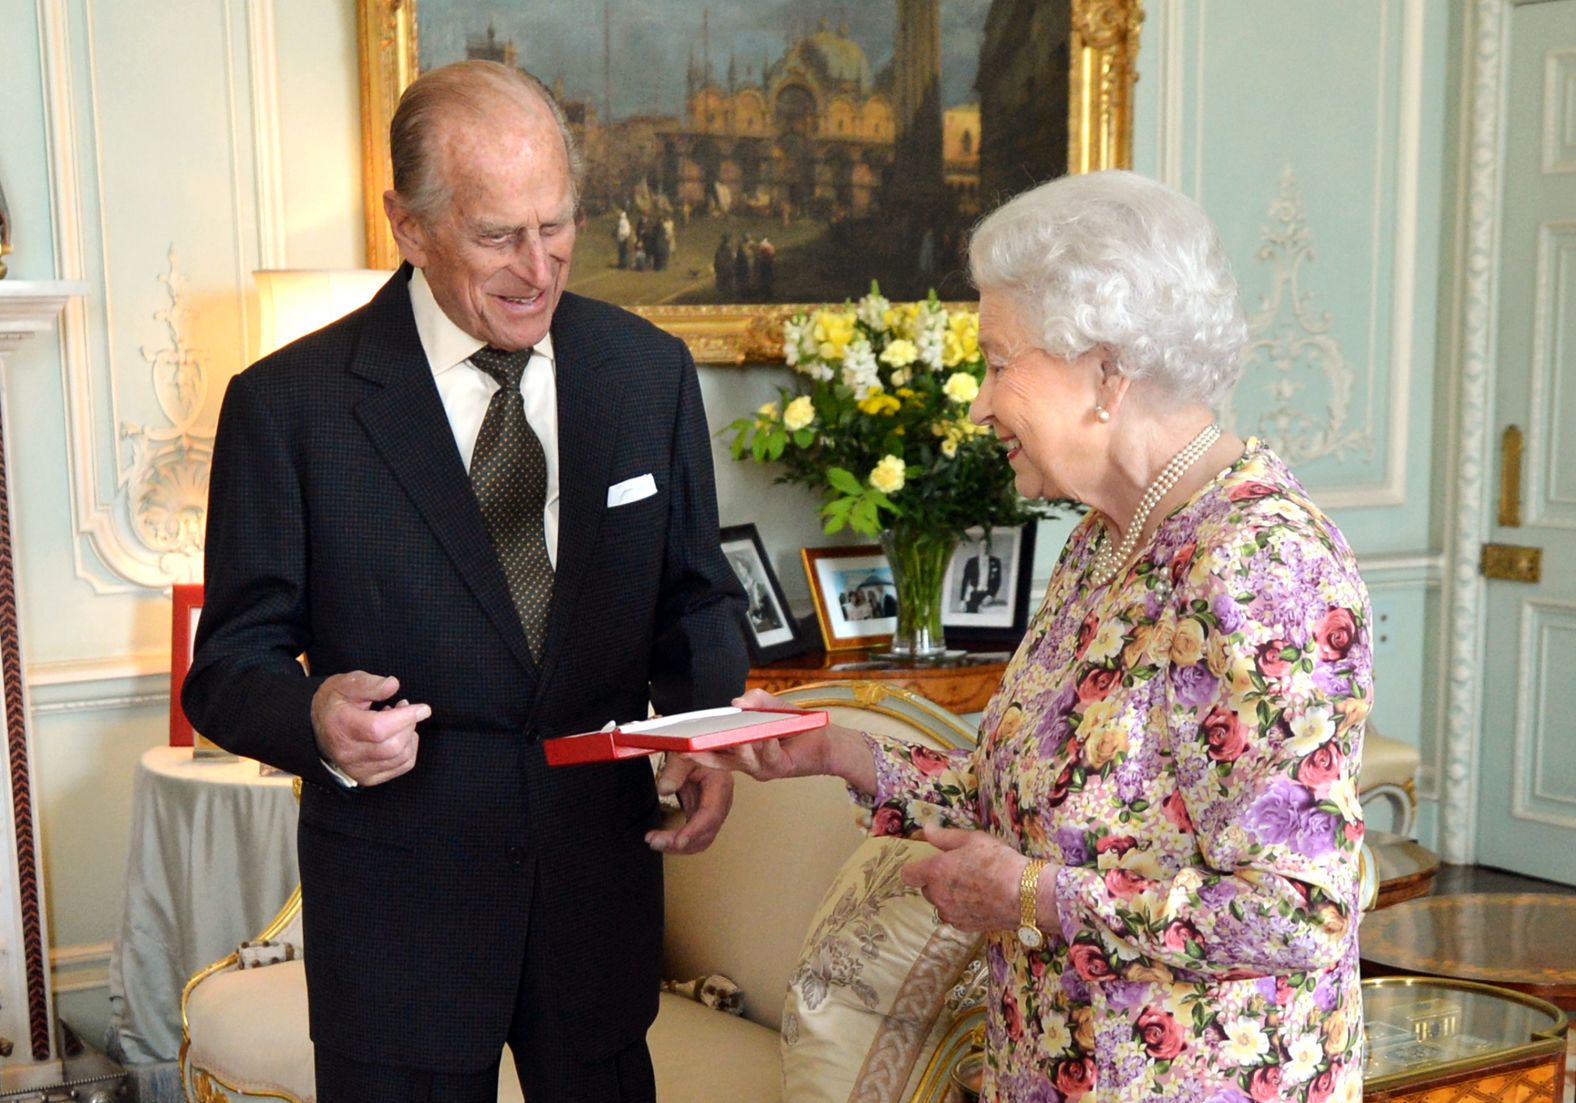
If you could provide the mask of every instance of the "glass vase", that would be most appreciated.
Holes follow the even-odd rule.
[[[892,569],[897,601],[897,623],[890,649],[894,656],[917,658],[938,657],[946,652],[942,620],[946,572],[959,539],[955,533],[939,533],[898,527],[881,532],[880,543]]]

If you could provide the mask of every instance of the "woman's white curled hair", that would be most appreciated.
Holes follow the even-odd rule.
[[[1135,380],[1148,380],[1176,396],[1217,408],[1236,381],[1248,332],[1234,276],[1212,222],[1196,202],[1160,183],[1127,171],[1113,170],[1062,177],[1021,194],[986,217],[976,228],[970,244],[971,275],[978,289],[1004,292],[1024,310],[1023,322],[1046,352],[1071,360],[1102,344],[1114,349],[1120,371]]]

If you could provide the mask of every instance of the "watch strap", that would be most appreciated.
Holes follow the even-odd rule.
[[[1030,928],[1038,928],[1037,899],[1039,879],[1048,862],[1042,859],[1031,859],[1024,869],[1020,879],[1020,926]]]

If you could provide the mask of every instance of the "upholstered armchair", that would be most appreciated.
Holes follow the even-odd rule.
[[[898,879],[898,870],[926,845],[906,840],[866,838],[841,783],[824,777],[759,784],[741,776],[728,826],[705,854],[667,859],[666,976],[680,982],[722,974],[742,989],[742,1016],[724,1013],[685,995],[665,991],[650,1038],[661,1103],[772,1103],[785,1098],[801,1103],[857,1098],[937,1103],[947,1097],[949,1071],[978,1033],[984,979],[978,960],[979,940],[940,923],[928,902]],[[188,1099],[200,1103],[279,1099],[315,1103],[297,892],[259,938],[291,945],[294,960],[245,969],[234,954],[194,975],[182,996],[183,1044],[181,1067]],[[836,722],[946,748],[971,745],[975,735],[952,714],[919,696],[877,682],[803,686],[784,695],[799,707],[826,708]],[[499,1103],[523,1099],[507,1055],[500,1076]]]
[[[1383,735],[1370,723],[1365,730],[1363,760],[1358,780],[1359,800],[1366,807],[1369,803],[1381,800],[1390,805],[1393,812],[1392,831],[1397,835],[1411,837],[1417,812],[1416,777],[1421,762],[1420,751],[1411,745]]]

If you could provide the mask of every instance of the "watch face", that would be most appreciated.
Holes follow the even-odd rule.
[[[1039,949],[1044,943],[1045,939],[1042,931],[1036,927],[1025,925],[1019,927],[1017,932],[1020,942],[1029,949]]]

